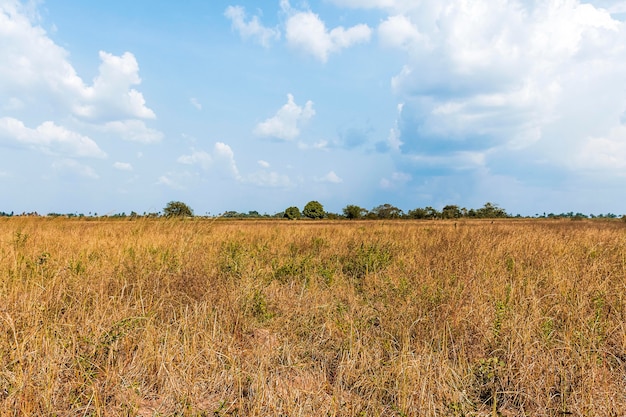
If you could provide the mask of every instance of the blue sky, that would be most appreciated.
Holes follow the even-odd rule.
[[[370,209],[386,202],[404,209],[452,204],[476,209],[489,200],[510,212],[528,215],[546,212],[625,213],[626,205],[626,1],[526,0],[435,0],[209,1],[118,1],[97,2],[0,0],[0,211],[103,213],[159,211],[172,199],[187,202],[197,214],[255,210],[271,214],[318,199],[329,211],[339,212],[350,203]]]

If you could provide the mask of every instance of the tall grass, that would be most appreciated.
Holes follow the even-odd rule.
[[[314,416],[496,416],[626,415],[626,225],[619,222],[566,221],[384,222],[225,222],[161,220],[108,221],[13,218],[0,220],[0,416],[174,416]]]

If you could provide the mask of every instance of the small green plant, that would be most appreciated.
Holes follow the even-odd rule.
[[[13,235],[13,244],[14,248],[16,251],[24,248],[25,245],[29,238],[29,234],[21,232],[22,231],[15,231]]]
[[[477,396],[481,403],[486,404],[491,404],[494,417],[497,416],[498,402],[498,393],[502,390],[503,378],[505,363],[497,357],[493,356],[488,358],[479,360],[475,367],[474,374],[476,385]]]
[[[261,322],[267,321],[274,317],[274,315],[269,309],[267,301],[265,296],[260,290],[255,290],[253,294],[252,298],[250,302],[250,309],[251,313],[255,318]]]

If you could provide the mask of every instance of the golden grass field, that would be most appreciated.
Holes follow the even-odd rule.
[[[618,221],[523,220],[447,221],[234,221],[142,219],[120,220],[0,218],[0,416],[603,416],[626,416],[626,223]]]

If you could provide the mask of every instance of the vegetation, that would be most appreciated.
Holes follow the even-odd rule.
[[[348,205],[343,209],[343,213],[346,218],[351,220],[355,219],[359,219],[363,217],[363,216],[367,214],[367,210],[363,208],[356,205]]]
[[[0,220],[0,415],[215,416],[316,415],[341,416],[501,416],[626,415],[626,223],[620,221],[516,220],[388,221],[366,225],[362,222],[205,221],[172,222],[144,217],[133,220],[110,219],[93,222],[86,218],[30,218],[13,216]]]
[[[300,211],[298,207],[293,206],[288,208],[287,208],[284,213],[284,218],[286,218],[290,220],[295,220],[300,219],[301,215]]]
[[[178,201],[170,201],[164,209],[164,217],[193,217],[193,212],[190,207],[186,204],[182,202]]]
[[[321,219],[325,217],[325,212],[322,204],[317,201],[311,201],[306,204],[303,210],[303,215],[308,218],[313,219]]]
[[[216,217],[246,219],[285,219],[283,218],[298,219],[303,216],[309,219],[320,219],[324,218],[329,220],[354,219],[381,220],[406,219],[442,220],[449,219],[474,219],[523,218],[520,214],[513,216],[495,204],[488,202],[482,207],[478,209],[469,209],[451,204],[447,205],[440,211],[430,206],[412,209],[405,213],[402,209],[387,203],[374,207],[371,211],[356,205],[349,205],[344,208],[341,214],[326,212],[322,204],[316,201],[310,201],[302,211],[296,207],[289,207],[289,213],[281,212],[270,214],[261,214],[257,211],[238,212],[230,210],[216,216],[212,216],[207,213],[204,217]],[[109,213],[100,216],[96,213],[71,213],[63,214],[54,212],[48,213],[46,217],[87,218],[126,218],[135,219],[139,218],[176,217],[193,217],[193,211],[183,202],[177,201],[168,203],[163,213],[146,213],[140,214],[132,210],[128,216],[125,212],[117,213]],[[547,218],[556,220],[566,218],[573,220],[594,219],[618,219],[619,216],[613,213],[599,214],[585,214],[571,211],[572,212],[558,214],[550,213],[537,214],[524,218]],[[0,211],[0,217],[41,217],[37,212],[14,214]]]

